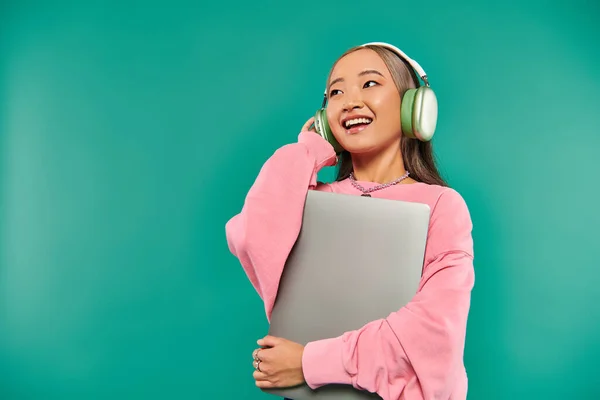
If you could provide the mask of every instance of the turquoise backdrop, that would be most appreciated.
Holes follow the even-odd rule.
[[[88,2],[4,0],[0,4],[0,396],[1,400],[190,399],[268,399],[252,383],[251,352],[267,327],[261,303],[226,244],[224,225],[239,209],[263,162],[279,147],[295,140],[302,124],[319,108],[325,79],[332,62],[347,48],[368,41],[389,41],[401,47],[426,69],[440,101],[440,119],[435,144],[444,174],[468,202],[474,223],[477,274],[465,358],[470,380],[469,399],[600,399],[600,296],[599,217],[600,101],[599,4],[592,1],[477,2],[473,1],[381,2],[234,2],[105,0]],[[322,179],[332,179],[332,169],[323,171]]]

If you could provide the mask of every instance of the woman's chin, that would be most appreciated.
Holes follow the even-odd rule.
[[[400,139],[397,137],[374,137],[374,135],[348,135],[344,134],[338,140],[342,147],[352,154],[366,154],[383,151],[389,148],[400,148]]]
[[[362,138],[345,138],[347,139],[340,143],[344,149],[353,154],[360,154],[369,153],[381,147],[381,144],[375,142],[371,140],[366,140]]]

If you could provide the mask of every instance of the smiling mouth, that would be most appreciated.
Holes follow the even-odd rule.
[[[372,122],[372,118],[355,118],[346,121],[343,123],[343,127],[350,133],[355,133],[360,131],[364,129]]]

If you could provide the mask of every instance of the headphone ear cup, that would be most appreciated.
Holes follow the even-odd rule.
[[[329,125],[326,113],[326,108],[322,108],[316,112],[314,125],[317,132],[320,135],[332,145],[334,149],[337,154],[341,153],[344,149],[338,142],[332,132]]]
[[[401,107],[401,127],[403,135],[408,138],[412,139],[416,139],[413,130],[413,110],[414,100],[416,93],[417,89],[408,89],[405,93],[402,100]]]
[[[408,89],[403,98],[401,109],[401,124],[404,135],[425,142],[429,141],[433,138],[437,124],[438,112],[438,105],[435,93],[430,87],[424,86],[415,89]]]

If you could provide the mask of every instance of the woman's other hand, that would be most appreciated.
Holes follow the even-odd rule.
[[[267,389],[270,388],[280,388],[296,386],[305,382],[302,367],[302,358],[304,349],[303,345],[281,338],[271,336],[267,336],[257,342],[261,348],[254,351],[253,356],[254,356],[253,365],[255,369],[253,376],[258,387]]]

